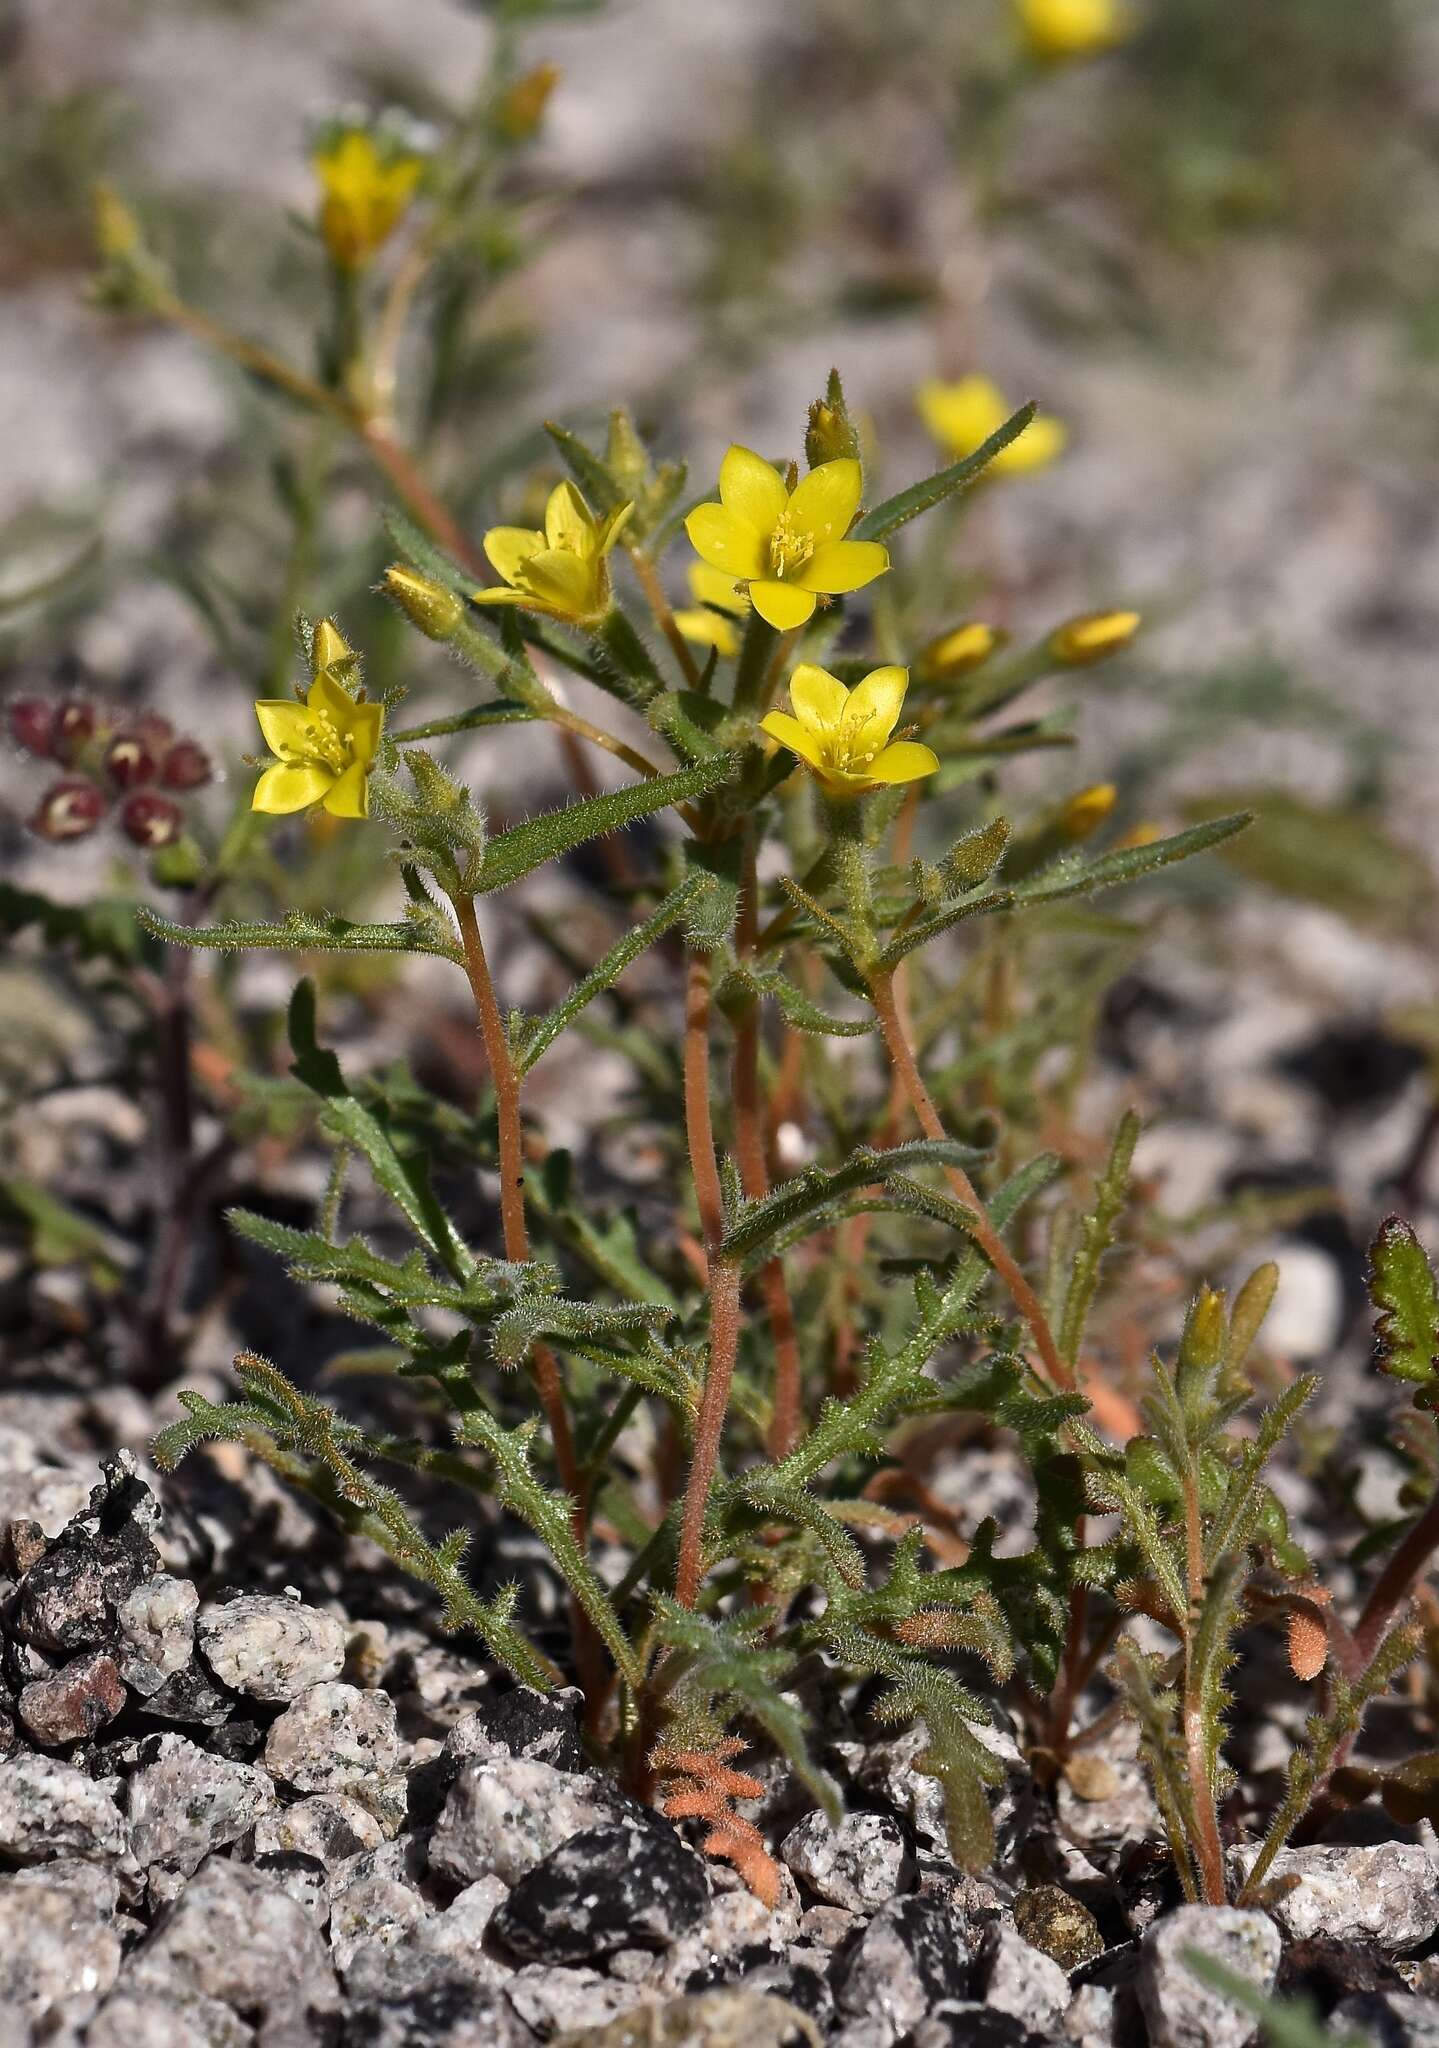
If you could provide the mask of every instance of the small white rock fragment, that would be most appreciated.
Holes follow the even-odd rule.
[[[395,1774],[400,1754],[395,1707],[386,1693],[364,1691],[342,1683],[320,1683],[300,1695],[272,1725],[263,1758],[273,1776],[296,1791],[303,1793],[357,1792]]]
[[[1274,1983],[1283,1949],[1279,1932],[1267,1914],[1253,1910],[1185,1904],[1150,1928],[1143,1939],[1136,1990],[1148,2027],[1151,2048],[1243,2048],[1254,2032],[1254,2017],[1199,1980],[1186,1961],[1186,1951],[1198,1950],[1249,1981],[1259,1992],[1268,1994]]]
[[[857,1912],[872,1912],[905,1887],[904,1879],[909,1858],[902,1830],[891,1816],[867,1812],[845,1813],[834,1829],[818,1809],[803,1818],[783,1840],[778,1855],[809,1893],[824,1903]]]
[[[287,1597],[257,1594],[244,1596],[208,1607],[198,1620],[197,1638],[200,1651],[216,1678],[232,1689],[268,1703],[289,1703],[311,1688],[338,1677],[345,1660],[347,1633],[343,1624],[326,1612]]]
[[[1427,1843],[1391,1841],[1368,1846],[1318,1845],[1282,1850],[1269,1868],[1268,1881],[1294,1880],[1270,1908],[1283,1931],[1294,1940],[1321,1935],[1340,1941],[1367,1940],[1390,1952],[1409,1950],[1428,1940],[1439,1927],[1439,1858]],[[1259,1851],[1250,1849],[1234,1852],[1232,1862],[1245,1876]]]

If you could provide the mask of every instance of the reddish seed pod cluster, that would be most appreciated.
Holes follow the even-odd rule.
[[[106,819],[114,797],[122,798],[118,816],[119,829],[134,844],[150,852],[174,843],[185,829],[185,810],[174,796],[192,793],[213,779],[210,757],[195,739],[176,734],[170,722],[156,713],[118,716],[77,697],[55,700],[28,695],[12,699],[7,709],[11,740],[23,753],[73,770],[45,789],[27,822],[30,830],[48,841],[62,842],[88,836]]]

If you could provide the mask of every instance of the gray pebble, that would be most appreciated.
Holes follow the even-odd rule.
[[[1136,1987],[1149,2032],[1151,2048],[1242,2048],[1254,2032],[1254,2019],[1221,1994],[1201,1983],[1185,1961],[1186,1950],[1199,1950],[1246,1979],[1262,1993],[1272,1990],[1283,1947],[1278,1930],[1265,1912],[1185,1904],[1150,1928],[1143,1940]]]
[[[269,1703],[287,1703],[315,1686],[338,1677],[344,1665],[347,1636],[344,1624],[321,1610],[286,1597],[256,1594],[209,1606],[199,1618],[196,1634],[199,1650],[218,1680],[233,1690]]]
[[[1350,2033],[1375,2044],[1375,2048],[1439,2048],[1439,1999],[1401,1992],[1354,1993],[1339,2001],[1330,2019],[1335,2035]]]
[[[106,1919],[98,1915],[83,1893],[71,1887],[37,1882],[22,1884],[0,1880],[0,2002],[12,2003],[32,2021],[39,2021],[61,2006],[72,2020],[87,2016],[116,1981],[121,1959],[120,1937]]]
[[[192,1995],[140,1991],[121,1986],[107,1999],[85,2033],[86,2048],[254,2048],[254,2031],[230,2009],[217,2001]]]
[[[263,2015],[267,2039],[281,2040],[281,2028],[292,2029],[295,2042],[311,2040],[339,2008],[339,1989],[323,1941],[308,1914],[270,1875],[217,1857],[191,1880],[143,1949],[130,1962],[127,1974],[137,1986],[182,1998],[193,1995],[216,2000],[251,2023]]]
[[[129,1806],[132,1851],[142,1868],[158,1865],[191,1875],[211,1850],[234,1842],[278,1803],[272,1781],[259,1769],[206,1753],[182,1735],[156,1737],[156,1755],[130,1781]]]
[[[460,1884],[494,1874],[512,1885],[576,1832],[614,1818],[621,1807],[618,1796],[598,1777],[563,1772],[536,1759],[504,1758],[485,1764],[468,1764],[462,1767],[448,1794],[430,1843],[431,1866]]]
[[[145,1699],[159,1690],[166,1680],[189,1664],[193,1651],[198,1594],[192,1583],[161,1573],[147,1578],[121,1602],[116,1612],[120,1639],[115,1651],[124,1683]]]
[[[785,1838],[778,1853],[806,1891],[822,1902],[857,1912],[871,1912],[911,1885],[914,1871],[901,1828],[891,1816],[867,1812],[845,1813],[833,1830],[824,1814],[816,1810],[799,1822]]]
[[[1439,1861],[1432,1847],[1422,1842],[1389,1841],[1370,1846],[1318,1845],[1282,1850],[1268,1871],[1269,1881],[1292,1881],[1271,1908],[1284,1933],[1297,1940],[1321,1934],[1339,1940],[1368,1940],[1389,1951],[1405,1951],[1427,1941],[1439,1927]],[[1258,1851],[1234,1852],[1233,1863],[1246,1873]]]
[[[321,1683],[301,1694],[272,1725],[263,1758],[274,1777],[301,1793],[352,1792],[394,1774],[400,1753],[394,1705],[385,1693],[369,1692],[341,1683]]]
[[[273,1809],[261,1815],[254,1827],[253,1847],[255,1855],[300,1854],[310,1856],[331,1870],[341,1863],[379,1847],[385,1837],[383,1828],[369,1810],[353,1796],[320,1794],[303,1799],[288,1807]]]
[[[54,1758],[28,1752],[0,1764],[0,1855],[11,1862],[34,1863],[69,1854],[85,1857],[120,1855],[126,1847],[126,1825],[110,1794],[74,1766]]]

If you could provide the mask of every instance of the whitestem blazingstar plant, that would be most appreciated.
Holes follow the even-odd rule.
[[[1241,1620],[1310,1629],[1320,1603],[1262,1467],[1309,1389],[1300,1382],[1244,1433],[1231,1426],[1256,1396],[1244,1370],[1273,1282],[1263,1271],[1233,1302],[1202,1290],[1171,1365],[1156,1355],[1140,1433],[1116,1444],[1089,1413],[1087,1335],[1126,1209],[1137,1123],[1127,1116],[1097,1177],[1025,1148],[1044,1056],[1087,1040],[1104,977],[1028,1011],[1012,989],[1058,939],[1093,944],[1093,921],[1066,908],[1219,845],[1247,821],[1231,816],[1168,835],[1116,829],[1120,792],[1096,783],[1010,822],[996,795],[1008,761],[1046,741],[1041,727],[1006,724],[1008,706],[1043,676],[1077,674],[1134,638],[1132,612],[1052,626],[1015,654],[998,632],[923,618],[898,535],[963,492],[1032,427],[1024,407],[960,461],[871,504],[839,378],[811,412],[808,474],[786,476],[737,444],[685,531],[705,561],[671,560],[684,471],[655,465],[623,414],[602,453],[552,427],[573,479],[552,488],[544,530],[491,528],[484,544],[504,587],[477,590],[471,560],[444,545],[452,520],[390,519],[399,556],[381,586],[403,616],[480,680],[478,700],[401,725],[393,696],[371,702],[339,626],[300,624],[309,685],[258,710],[274,759],[253,788],[254,809],[276,816],[315,804],[388,841],[406,899],[390,922],[296,912],[278,921],[145,922],[178,946],[429,957],[450,964],[473,1004],[489,1081],[471,1117],[405,1078],[353,1075],[324,1043],[316,988],[302,979],[289,1010],[292,1072],[336,1161],[325,1204],[308,1229],[235,1210],[231,1224],[378,1330],[400,1373],[429,1387],[446,1429],[371,1438],[259,1356],[241,1355],[235,1403],[192,1395],[159,1447],[168,1462],[207,1436],[241,1440],[432,1586],[446,1620],[527,1685],[580,1684],[589,1735],[641,1795],[708,1822],[708,1844],[771,1901],[778,1882],[760,1836],[732,1808],[757,1783],[730,1761],[759,1734],[832,1806],[790,1683],[803,1665],[869,1688],[879,1720],[922,1719],[957,1858],[975,1868],[992,1852],[987,1707],[953,1660],[976,1655],[1023,1700],[1031,1754],[1046,1783],[1069,1767],[1094,1687],[1109,1684],[1135,1713],[1182,1879],[1193,1897],[1222,1898],[1225,1682]],[[551,1010],[507,1011],[490,962],[501,898],[542,867],[645,818],[656,827],[612,861],[612,941],[589,963],[554,945],[568,982]],[[639,1213],[586,1193],[584,1163],[554,1149],[526,1100],[527,1077],[567,1033],[596,1036],[629,1063],[636,1107],[666,1133]],[[1036,1538],[1021,1556],[997,1556],[990,1522],[954,1538],[893,1448],[905,1427],[965,1416],[1013,1434],[1034,1478]],[[577,757],[575,801],[495,831],[448,757],[457,735],[502,751],[509,725],[552,723]],[[1392,1624],[1430,1539],[1423,1529],[1341,1670],[1280,1832],[1329,1787],[1367,1693],[1400,1657]],[[563,1642],[485,1562],[501,1515],[539,1535],[571,1603]],[[885,571],[892,622],[913,618],[919,661],[909,733],[909,671],[880,654],[862,593]],[[363,1168],[409,1248],[381,1250],[347,1228],[346,1174]],[[458,1490],[467,1514],[442,1538],[378,1475],[388,1468]],[[441,1167],[485,1174],[490,1227],[464,1230],[441,1196]],[[552,687],[563,665],[624,706],[625,732],[574,711]],[[1016,1083],[990,1043],[1022,1021],[1036,1050]],[[1122,1631],[1136,1612],[1170,1632],[1172,1654],[1143,1653]],[[623,787],[585,787],[597,750],[625,767]],[[987,1068],[938,1054],[953,1024]],[[670,609],[679,573],[705,619]],[[782,1149],[779,1131],[803,1135],[808,1164]]]

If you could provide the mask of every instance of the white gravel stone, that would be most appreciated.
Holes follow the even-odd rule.
[[[232,1689],[270,1704],[294,1701],[308,1689],[339,1677],[345,1661],[347,1631],[341,1622],[321,1610],[287,1597],[255,1594],[213,1605],[200,1616],[196,1633],[201,1654],[217,1678]]]
[[[430,1843],[430,1862],[437,1871],[463,1884],[494,1874],[512,1885],[576,1833],[616,1818],[617,1799],[600,1779],[562,1771],[535,1759],[510,1758],[464,1766],[450,1789]]]
[[[1136,1989],[1147,2024],[1151,2048],[1242,2048],[1254,2032],[1254,2018],[1199,1981],[1185,1961],[1186,1950],[1201,1950],[1266,1993],[1273,1987],[1283,1949],[1279,1931],[1265,1912],[1186,1904],[1155,1924],[1144,1937]]]
[[[81,1891],[71,1887],[40,1882],[22,1884],[0,1880],[0,2001],[16,2007],[35,2023],[61,2007],[72,2022],[88,2016],[115,1981],[121,1961],[120,1936]]]
[[[128,1794],[132,1852],[143,1868],[158,1864],[191,1875],[211,1850],[234,1842],[278,1803],[273,1783],[263,1770],[207,1753],[180,1735],[160,1736],[158,1756],[132,1777]]]
[[[1044,2033],[1067,2007],[1071,1996],[1068,1975],[1052,1958],[1023,1939],[1015,1929],[1002,1923],[992,1926],[986,1939],[982,1968],[985,2005],[1011,2015],[1036,2033]]]
[[[263,1761],[276,1778],[300,1793],[358,1792],[393,1775],[401,1755],[394,1706],[388,1695],[339,1683],[321,1683],[301,1694],[271,1726]]]
[[[856,1912],[872,1912],[906,1886],[903,1880],[909,1859],[902,1830],[891,1816],[867,1812],[845,1813],[835,1829],[818,1809],[799,1822],[785,1838],[778,1853],[804,1887],[820,1901]]]
[[[127,1842],[125,1822],[110,1794],[73,1765],[35,1753],[25,1753],[0,1764],[0,1855],[16,1863],[42,1862],[61,1855],[98,1857],[123,1854]]]
[[[1295,1940],[1321,1935],[1342,1941],[1366,1939],[1389,1951],[1404,1951],[1427,1941],[1439,1927],[1439,1860],[1432,1843],[1392,1841],[1369,1846],[1319,1845],[1283,1850],[1269,1868],[1268,1881],[1295,1880],[1273,1904],[1272,1913],[1286,1934]],[[1245,1876],[1257,1855],[1257,1849],[1233,1852],[1233,1865]]]
[[[190,1664],[193,1651],[198,1594],[192,1582],[159,1573],[141,1582],[116,1609],[121,1639],[115,1653],[121,1676],[131,1689],[145,1698],[157,1692],[167,1679]]]

